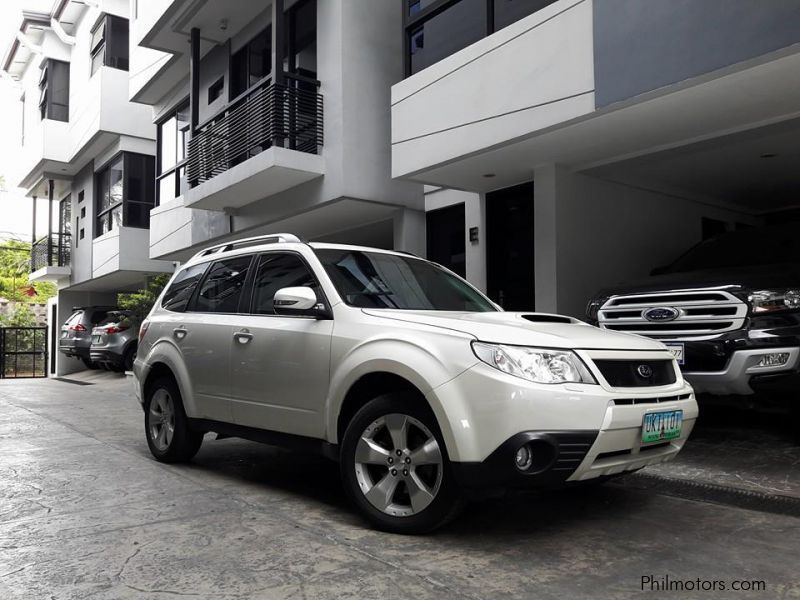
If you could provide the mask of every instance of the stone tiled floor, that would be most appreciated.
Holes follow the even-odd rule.
[[[142,416],[126,381],[115,380],[84,387],[56,381],[0,382],[0,598],[169,598],[182,595],[204,598],[465,598],[627,598],[639,594],[642,575],[688,579],[763,579],[768,585],[763,597],[799,597],[800,585],[795,559],[800,552],[800,519],[672,498],[615,485],[595,489],[521,495],[471,506],[459,520],[434,535],[414,538],[388,535],[367,529],[346,503],[334,465],[317,457],[294,454],[239,440],[207,441],[192,465],[166,466],[151,460],[142,435]],[[728,598],[730,593],[708,593],[702,598]],[[712,442],[699,432],[696,448]]]

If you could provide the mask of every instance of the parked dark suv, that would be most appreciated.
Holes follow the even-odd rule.
[[[73,307],[73,313],[62,326],[59,341],[59,351],[67,356],[80,358],[88,368],[97,368],[90,356],[90,350],[93,328],[106,318],[109,312],[118,308],[111,306],[91,306],[89,307]]]
[[[667,267],[656,269],[650,277],[603,290],[587,307],[588,319],[602,328],[645,335],[664,342],[678,360],[684,375],[698,392],[720,395],[750,395],[763,390],[783,395],[800,389],[800,224],[740,231],[725,234],[700,243]]]

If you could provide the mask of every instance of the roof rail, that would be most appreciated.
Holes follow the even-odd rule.
[[[213,254],[232,250],[238,247],[243,247],[255,245],[274,243],[303,243],[303,241],[293,234],[283,233],[271,234],[240,239],[218,244],[200,251],[193,256],[192,259]]]

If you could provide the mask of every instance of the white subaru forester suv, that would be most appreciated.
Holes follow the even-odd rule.
[[[143,407],[147,443],[156,459],[166,462],[188,461],[197,453],[206,432],[320,452],[339,461],[343,485],[361,513],[375,526],[397,533],[427,532],[450,519],[468,492],[524,487],[549,487],[604,478],[672,459],[686,442],[699,412],[694,395],[669,351],[659,341],[598,329],[571,318],[549,314],[505,312],[458,276],[438,265],[405,253],[351,246],[302,242],[293,235],[279,234],[218,245],[202,251],[177,270],[142,327],[134,369],[137,395]]]

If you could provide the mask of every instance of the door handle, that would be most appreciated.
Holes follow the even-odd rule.
[[[235,333],[234,334],[234,338],[241,344],[247,344],[253,338],[253,334],[252,334],[246,329],[244,329]]]
[[[173,334],[176,339],[181,340],[186,336],[188,332],[185,328],[181,327],[180,327],[173,329]]]

